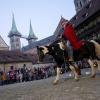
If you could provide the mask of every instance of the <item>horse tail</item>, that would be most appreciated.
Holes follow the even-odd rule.
[[[94,40],[89,41],[92,42],[94,44],[95,48],[96,56],[99,57],[100,57],[100,44]]]

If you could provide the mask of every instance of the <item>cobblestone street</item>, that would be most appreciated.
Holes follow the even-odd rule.
[[[80,81],[76,82],[73,78],[65,78],[65,76],[61,79],[58,85],[53,85],[52,82],[54,79],[54,77],[52,78],[41,80],[29,82],[26,82],[14,84],[2,86],[0,86],[0,100],[100,100],[100,75],[97,75],[96,78],[92,79],[91,79],[89,75],[85,76],[87,75],[81,77]]]

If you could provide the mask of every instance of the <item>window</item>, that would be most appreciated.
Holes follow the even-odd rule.
[[[82,3],[80,1],[80,7],[82,7]]]
[[[91,3],[89,5],[88,3],[86,7],[87,9],[91,7]]]
[[[78,18],[78,16],[76,16],[72,19],[77,20]]]
[[[17,37],[16,40],[17,43],[19,41]]]
[[[88,13],[86,13],[81,16],[84,18],[88,16]]]
[[[19,44],[16,44],[16,47],[19,47]]]
[[[78,3],[76,3],[77,8],[78,7]]]
[[[14,42],[14,39],[11,39],[11,42]]]

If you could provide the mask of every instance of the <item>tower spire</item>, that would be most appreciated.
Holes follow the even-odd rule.
[[[30,22],[30,28],[29,33],[28,40],[33,39],[33,40],[37,40],[37,38],[34,33],[32,28],[31,19]]]
[[[12,21],[12,26],[11,31],[13,32],[17,32],[17,29],[14,16],[14,12],[12,15],[13,16]]]
[[[22,33],[18,32],[15,21],[14,14],[13,12],[12,14],[12,26],[10,31],[8,37],[10,37],[14,35],[19,36],[21,36],[21,34]]]

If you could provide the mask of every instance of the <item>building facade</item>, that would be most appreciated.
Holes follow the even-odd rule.
[[[14,68],[14,69],[23,68],[24,63],[25,64],[27,68],[32,68],[33,66],[33,57],[31,55],[27,54],[17,51],[6,51],[2,50],[4,51],[0,51],[0,70],[8,72],[6,71],[10,71],[9,70],[12,65]]]
[[[100,37],[100,0],[91,0],[88,4],[83,7],[83,9],[76,13],[76,14],[70,21],[74,26],[78,37],[81,39],[85,39],[86,40],[98,38]]]

